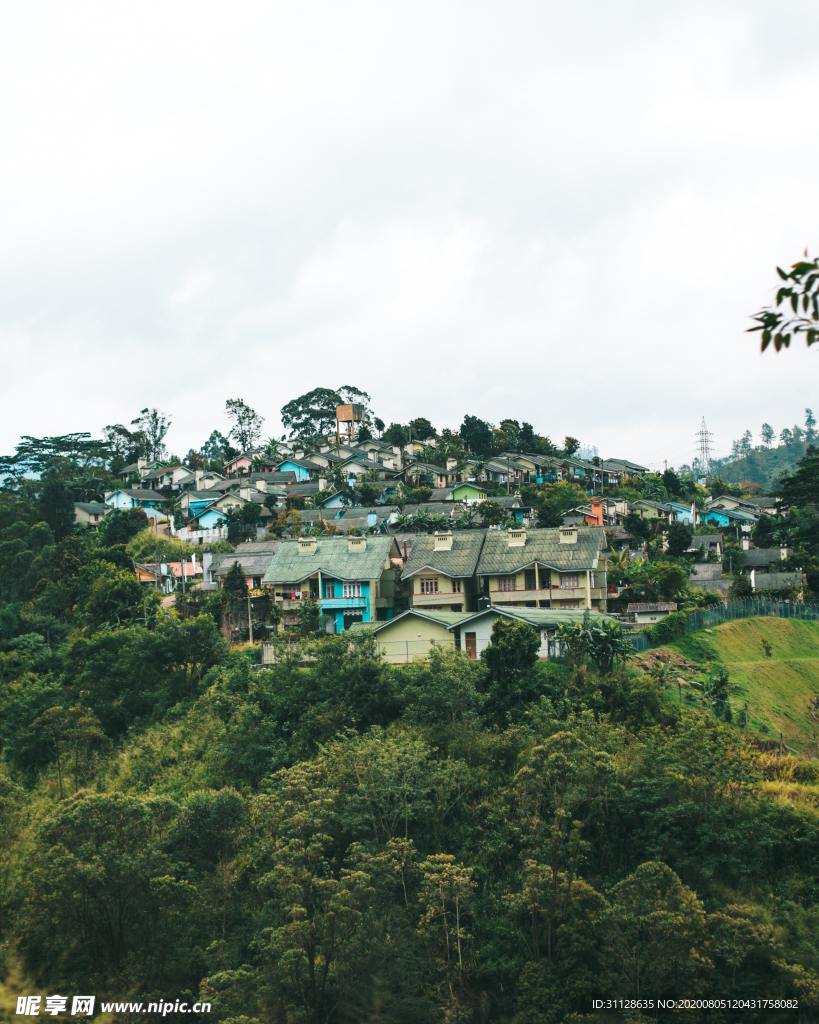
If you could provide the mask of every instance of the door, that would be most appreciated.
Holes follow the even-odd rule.
[[[476,632],[465,632],[465,644],[467,656],[470,660],[477,660],[477,653]]]

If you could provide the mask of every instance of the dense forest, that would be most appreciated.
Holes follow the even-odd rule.
[[[390,667],[377,659],[367,637],[314,640],[271,668],[260,668],[250,650],[227,647],[219,632],[219,594],[166,609],[136,582],[118,525],[96,532],[73,529],[58,473],[53,466],[36,484],[19,482],[0,493],[0,960],[3,972],[47,991],[92,991],[114,998],[203,998],[213,1003],[212,1019],[242,1024],[257,1022],[506,1022],[510,1024],[666,1019],[655,1010],[595,1015],[594,998],[798,997],[803,1021],[819,1013],[819,762],[752,742],[721,700],[689,707],[666,700],[665,679],[634,662],[620,645],[572,644],[565,661],[537,661],[538,636],[522,623],[504,623],[480,663],[444,651],[413,666]],[[791,480],[788,501],[815,522],[816,455]],[[792,1011],[747,1009],[743,1021],[800,1020]],[[672,1019],[731,1021],[732,1012],[693,1010]]]
[[[741,437],[732,443],[730,455],[713,461],[714,471],[727,483],[752,485],[764,492],[769,492],[778,486],[786,474],[791,473],[805,456],[809,448],[817,442],[816,421],[812,409],[805,409],[804,423],[782,428],[778,434],[770,424],[764,422],[759,429],[757,444],[751,431],[747,429]]]

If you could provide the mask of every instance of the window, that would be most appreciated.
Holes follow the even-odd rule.
[[[462,593],[462,581],[459,579],[453,579],[452,582],[452,593]]]
[[[439,582],[437,577],[422,577],[420,580],[420,594],[434,594],[439,592]]]
[[[498,587],[499,591],[512,591],[516,589],[516,576],[511,575],[497,577]]]
[[[560,583],[559,585],[560,589],[577,589],[579,586],[579,575],[576,573],[564,573],[560,575]]]
[[[362,597],[362,590],[361,583],[343,583],[343,597],[347,598]]]
[[[535,569],[525,569],[525,590],[535,590],[537,587],[537,583]]]

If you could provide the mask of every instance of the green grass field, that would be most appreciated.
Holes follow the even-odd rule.
[[[819,696],[819,623],[771,617],[737,620],[695,633],[658,650],[677,653],[705,674],[718,667],[724,667],[730,675],[730,700],[736,718],[746,702],[750,716],[749,730],[764,738],[777,741],[781,734],[785,744],[794,750],[816,754],[819,737],[819,722],[811,714],[811,701]],[[676,687],[669,687],[669,699],[676,699]],[[770,656],[766,655],[764,641],[770,645]]]

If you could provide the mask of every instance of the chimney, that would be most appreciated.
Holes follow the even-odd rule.
[[[195,489],[198,489],[203,477],[203,473],[202,470],[195,470],[194,475],[194,485]]]
[[[746,537],[742,537],[741,542],[742,551],[746,551],[750,550],[750,538]]]
[[[785,561],[790,555],[790,549],[786,546],[780,546],[780,560]]]
[[[311,555],[315,554],[317,547],[317,541],[315,537],[302,537],[297,540],[298,546],[298,551],[299,555]]]
[[[319,475],[317,483],[318,481],[319,490],[322,491],[327,488],[327,479],[324,475]]]
[[[576,544],[578,537],[578,529],[574,526],[564,526],[560,528],[560,537],[559,539],[561,544]]]
[[[452,549],[453,541],[453,535],[451,531],[436,531],[434,534],[434,551],[449,551]]]
[[[591,502],[591,515],[595,522],[599,526],[603,526],[604,524],[603,501],[599,498],[593,498]]]
[[[367,544],[366,536],[348,536],[347,541],[348,553],[362,553],[366,550]]]
[[[526,543],[526,530],[522,528],[511,528],[507,530],[507,543],[508,547],[523,547]]]

